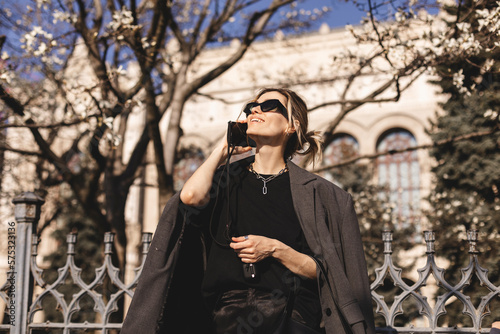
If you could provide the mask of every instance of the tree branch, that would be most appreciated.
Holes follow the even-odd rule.
[[[53,214],[50,218],[48,218],[44,219],[44,223],[40,226],[37,229],[37,234],[40,235],[41,235],[45,228],[49,226],[51,222],[55,220],[62,212],[62,211],[61,207],[57,207],[56,211]]]
[[[48,144],[38,130],[33,128],[29,130],[31,131],[37,144],[42,152],[55,167],[64,175],[71,175],[71,172],[63,161],[53,152]],[[0,85],[0,99],[4,101],[5,103],[13,112],[22,117],[25,116],[24,110],[24,106],[20,102],[5,91],[2,85]],[[31,118],[26,120],[26,124],[30,125],[35,123]]]
[[[392,67],[394,67],[388,56],[387,48],[383,45],[383,40],[375,22],[374,13],[374,9],[371,0],[368,0],[369,9],[370,21],[373,29],[377,36],[377,41],[382,50],[382,52],[384,55],[384,57]]]
[[[187,96],[191,95],[201,87],[212,80],[216,78],[226,71],[239,60],[241,59],[248,49],[251,43],[261,34],[267,23],[276,10],[285,5],[293,2],[295,0],[274,0],[267,9],[259,12],[255,12],[248,24],[247,30],[240,46],[231,56],[206,73],[193,80],[189,86]]]
[[[493,134],[500,131],[500,129],[498,126],[490,130],[486,131],[475,132],[462,135],[456,136],[438,141],[431,144],[427,144],[414,146],[403,149],[392,150],[373,154],[369,154],[355,157],[339,163],[322,167],[311,171],[314,173],[318,173],[327,170],[344,166],[349,165],[356,162],[360,160],[367,159],[372,160],[382,156],[391,155],[413,151],[424,149],[428,149],[441,146],[448,144],[470,139],[477,138]]]
[[[96,118],[101,116],[99,115],[93,114],[95,115],[90,115],[85,119],[81,119],[73,121],[64,121],[56,123],[50,124],[44,124],[40,125],[36,124],[0,124],[0,129],[7,128],[18,128],[41,129],[52,129],[62,127],[77,125],[87,121],[87,118]]]
[[[18,149],[13,148],[9,146],[0,146],[0,151],[7,151],[20,154],[23,155],[31,156],[35,156],[40,158],[44,158],[44,155],[40,152],[30,151]]]
[[[399,71],[397,75],[396,75],[366,96],[366,97],[358,102],[354,102],[341,111],[337,116],[330,124],[326,132],[333,133],[335,129],[343,118],[350,112],[358,108],[362,105],[366,103],[374,101],[377,96],[384,92],[390,87],[394,84],[396,84],[396,88],[397,94],[395,98],[389,99],[389,101],[394,102],[399,100],[401,92],[399,85],[399,79],[402,77],[410,76],[417,71],[422,67],[426,67],[421,65],[422,60],[419,58],[417,58],[412,61],[412,63]],[[420,71],[415,78],[412,79],[412,82],[417,78],[424,73],[424,71]],[[409,87],[408,84],[405,89]]]
[[[118,100],[122,103],[124,102],[122,94],[112,85],[107,72],[105,61],[101,57],[98,44],[97,43],[97,36],[99,32],[96,27],[90,28],[86,25],[87,11],[86,5],[83,0],[76,0],[79,10],[78,20],[75,24],[76,29],[82,37],[88,50],[90,63],[94,70],[94,72],[100,81],[102,89],[102,94],[105,100],[108,92],[112,92]]]

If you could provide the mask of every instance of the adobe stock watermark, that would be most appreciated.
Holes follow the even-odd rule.
[[[16,276],[17,274],[15,270],[16,254],[16,222],[8,222],[7,239],[7,273],[8,291],[7,289],[8,303],[7,307],[9,318],[9,323],[14,326],[16,314],[15,302],[16,300],[16,292],[15,288],[16,282]]]

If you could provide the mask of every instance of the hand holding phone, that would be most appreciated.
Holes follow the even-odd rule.
[[[230,146],[237,146],[246,147],[250,146],[252,147],[256,147],[256,143],[251,139],[247,136],[246,132],[248,127],[247,123],[235,122],[229,121],[228,124],[227,137],[227,141]]]

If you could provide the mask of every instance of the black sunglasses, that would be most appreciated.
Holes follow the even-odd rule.
[[[261,103],[255,102],[251,102],[247,104],[243,110],[247,117],[248,116],[252,113],[252,109],[258,106],[260,106],[261,111],[263,112],[267,112],[272,111],[277,109],[284,117],[288,119],[288,114],[287,110],[283,105],[278,99],[271,99],[265,101]]]

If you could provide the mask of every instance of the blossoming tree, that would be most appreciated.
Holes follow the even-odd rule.
[[[58,185],[66,186],[74,201],[93,222],[96,229],[102,232],[111,230],[116,233],[121,265],[125,262],[123,248],[126,244],[124,211],[130,187],[140,172],[148,146],[152,147],[162,207],[173,192],[173,170],[177,145],[181,134],[180,122],[185,102],[202,87],[219,76],[240,60],[254,41],[272,31],[305,28],[308,23],[324,14],[327,8],[298,12],[293,0],[253,1],[230,0],[222,1],[98,1],[76,0],[69,1],[27,0],[15,3],[2,4],[0,25],[5,33],[1,41],[0,97],[6,110],[2,124],[3,128],[18,129],[18,134],[2,144],[2,150],[24,156],[24,161],[36,164],[36,188],[47,190]],[[206,47],[223,44],[235,39],[241,42],[222,61],[203,73],[194,71],[193,64]],[[126,142],[123,137],[131,123],[127,119],[134,108],[142,108],[146,113],[146,123],[138,140]],[[169,118],[165,139],[160,134],[159,123],[162,118]],[[124,145],[132,145],[130,157],[123,157]],[[27,147],[25,141],[28,137],[34,143]],[[277,13],[281,8],[289,14]]]

